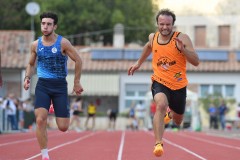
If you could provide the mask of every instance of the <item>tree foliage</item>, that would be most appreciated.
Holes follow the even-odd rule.
[[[58,33],[64,36],[74,35],[74,41],[83,45],[84,43],[84,39],[87,33],[92,41],[97,41],[99,37],[104,37],[104,43],[107,44],[112,43],[113,31],[114,25],[121,22],[125,27],[125,39],[126,43],[133,42],[146,42],[149,33],[156,31],[154,26],[155,22],[154,19],[157,7],[156,5],[152,4],[152,0],[144,0],[140,1],[128,0],[89,0],[35,0],[40,6],[41,12],[48,11],[52,11],[57,13],[59,17],[59,22],[57,32]],[[6,6],[0,10],[1,22],[0,29],[30,29],[30,16],[26,13],[25,8],[28,1],[24,0],[20,1],[16,0],[12,0],[8,1],[1,1],[1,6]],[[41,36],[40,27],[40,22],[39,15],[34,17],[36,36]],[[95,35],[90,33],[98,31]],[[107,32],[100,32],[105,30],[110,30]]]
[[[28,1],[29,0],[20,0],[22,1],[16,0],[11,0],[7,1],[5,0],[1,0],[0,3],[1,8],[0,11],[0,29],[3,30],[30,30],[31,28],[31,18],[27,13],[25,10],[25,7]]]

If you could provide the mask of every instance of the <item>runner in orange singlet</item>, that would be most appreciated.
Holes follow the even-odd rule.
[[[136,70],[140,68],[141,64],[145,61],[148,56],[152,53],[152,59],[153,75],[151,76],[152,82],[152,92],[153,98],[156,104],[156,112],[154,116],[153,122],[153,126],[155,138],[154,155],[159,157],[163,155],[163,141],[162,141],[165,125],[167,123],[172,119],[178,126],[182,122],[185,109],[186,97],[186,87],[188,83],[186,72],[186,65],[187,61],[195,66],[199,66],[199,59],[197,54],[188,35],[178,32],[173,31],[173,28],[176,17],[174,13],[168,9],[163,9],[158,12],[156,19],[158,28],[158,32],[149,34],[149,40],[143,48],[142,54],[136,63],[131,66],[128,70],[128,75],[133,75]]]

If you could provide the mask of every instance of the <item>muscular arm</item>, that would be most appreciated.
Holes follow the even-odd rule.
[[[37,41],[35,41],[31,44],[31,48],[30,52],[31,52],[29,63],[27,65],[26,69],[25,76],[31,78],[33,72],[36,59],[37,56],[36,51]]]
[[[151,53],[152,49],[152,42],[154,34],[152,32],[149,36],[149,41],[144,45],[142,53],[140,57],[135,64],[132,65],[128,70],[128,75],[133,75],[133,74],[136,70],[140,68],[141,65],[147,58]]]
[[[73,90],[78,94],[80,94],[83,90],[81,85],[80,84],[80,80],[82,68],[82,61],[76,50],[72,45],[67,39],[63,38],[62,42],[62,46],[63,52],[69,56],[75,63],[75,71],[74,84],[74,88]]]
[[[24,83],[24,89],[27,90],[28,90],[28,89],[30,85],[30,79],[32,75],[34,68],[37,55],[36,52],[37,41],[35,41],[31,44],[31,48],[30,50],[31,54],[30,56],[29,63],[27,65],[25,74]]]
[[[194,48],[193,47],[192,43],[188,35],[184,34],[180,34],[178,39],[177,37],[176,39],[178,48],[179,48],[181,52],[185,55],[188,62],[195,66],[198,66],[199,64],[199,58]]]

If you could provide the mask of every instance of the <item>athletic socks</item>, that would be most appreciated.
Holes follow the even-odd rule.
[[[42,158],[44,160],[45,159],[49,159],[48,150],[49,149],[43,149],[41,150]]]

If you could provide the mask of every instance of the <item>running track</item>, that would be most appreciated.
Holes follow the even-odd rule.
[[[49,153],[52,160],[160,160],[158,159],[165,160],[240,160],[240,139],[236,138],[229,138],[212,135],[201,132],[180,131],[178,132],[166,131],[164,137],[164,146],[165,152],[162,158],[157,158],[153,156],[152,151],[154,142],[153,131],[114,131],[110,132],[104,131],[97,131],[93,132],[89,131],[80,132],[70,131],[66,133],[61,133],[63,132],[52,130],[54,131],[49,131]],[[34,132],[30,132],[26,133],[17,133],[0,135],[0,160],[41,160],[40,152],[37,143]]]

